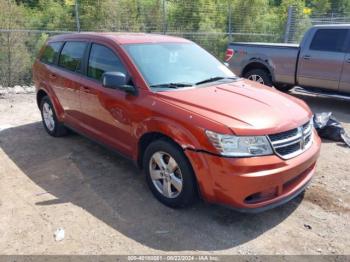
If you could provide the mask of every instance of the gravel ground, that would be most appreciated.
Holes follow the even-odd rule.
[[[7,94],[0,97],[0,254],[200,254],[350,254],[350,149],[339,143],[323,141],[321,155],[313,182],[304,195],[279,208],[255,215],[238,213],[221,207],[204,203],[199,203],[191,208],[183,210],[175,210],[167,208],[155,200],[147,188],[141,173],[127,160],[76,134],[63,138],[52,138],[46,134],[41,124],[39,112],[34,102],[35,94]],[[332,111],[350,132],[350,102],[306,96],[299,96],[310,105],[315,112]],[[59,228],[63,228],[65,232],[64,240],[55,241],[54,232]]]

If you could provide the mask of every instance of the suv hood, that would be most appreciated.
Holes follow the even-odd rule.
[[[196,114],[220,123],[230,128],[235,135],[266,135],[281,132],[295,128],[305,123],[311,118],[312,114],[307,105],[301,100],[273,89],[245,79],[241,79],[235,82],[206,86],[202,86],[197,88],[181,89],[175,91],[163,92],[159,92],[159,97],[169,103],[182,108]]]

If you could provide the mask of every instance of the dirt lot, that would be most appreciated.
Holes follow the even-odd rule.
[[[11,95],[0,99],[0,142],[0,254],[162,254],[166,252],[183,254],[350,254],[350,150],[335,142],[324,141],[316,175],[313,182],[304,195],[279,208],[255,215],[238,213],[218,206],[200,203],[191,208],[183,210],[172,210],[157,202],[150,193],[140,172],[127,160],[78,135],[73,135],[63,138],[52,138],[45,133],[40,121],[40,115],[35,103],[34,93],[24,95]],[[302,96],[315,112],[332,111],[350,133],[350,102]],[[64,240],[57,242],[52,235],[57,228],[62,228],[66,231]]]

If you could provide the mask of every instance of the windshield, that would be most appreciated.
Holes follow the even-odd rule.
[[[124,47],[137,66],[150,87],[159,88],[185,87],[235,77],[235,75],[224,65],[206,51],[194,43],[153,43],[151,44],[133,44],[127,45]]]

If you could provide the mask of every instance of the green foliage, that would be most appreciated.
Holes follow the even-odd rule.
[[[31,28],[47,30],[59,30],[66,31],[75,30],[74,10],[72,9],[75,7],[64,4],[62,1],[50,0],[38,0],[36,5],[29,9],[27,9],[28,26],[27,27]]]
[[[5,86],[12,86],[21,82],[27,82],[30,78],[30,56],[26,44],[22,39],[24,39],[24,33],[18,32],[9,32],[0,34],[0,85]],[[0,1],[0,8],[1,12],[0,23],[0,28],[9,29],[24,28],[26,24],[24,15],[25,13],[24,7],[20,5],[16,5],[14,1],[8,0],[10,1]]]
[[[29,7],[34,7],[38,4],[38,0],[16,0],[16,2],[18,5],[23,4]]]
[[[50,31],[77,31],[75,3],[77,3],[81,31],[114,31],[166,33],[185,37],[198,43],[218,57],[222,57],[228,40],[243,41],[278,42],[283,40],[288,14],[288,6],[294,6],[295,11],[294,15],[298,22],[292,39],[299,42],[305,30],[311,25],[310,17],[305,13],[305,6],[313,14],[336,14],[346,16],[350,15],[350,0],[0,0],[0,29],[34,29]],[[11,32],[9,33],[0,33],[0,85],[13,85],[30,79],[30,66],[40,48],[50,35],[38,33],[29,34],[21,32]],[[230,39],[227,33],[230,28],[235,34]]]
[[[191,4],[188,4],[188,1],[184,0],[179,0],[175,1],[168,1],[168,22],[171,27],[177,31],[190,31],[195,32],[199,30],[200,26],[200,15],[199,17],[200,9],[200,0],[193,0]]]
[[[342,14],[350,12],[350,0],[331,0],[331,8],[333,12],[344,13]]]
[[[240,29],[243,33],[254,32],[259,32],[269,34],[278,34],[283,31],[281,25],[279,15],[276,7],[270,5],[268,0],[237,0],[234,2],[233,11],[234,14],[233,19],[233,25],[240,24]],[[253,35],[251,36],[243,36],[234,37],[235,41],[279,41],[279,39],[272,38],[268,39],[263,39],[267,36],[262,36],[258,37]]]
[[[318,10],[316,11],[322,14],[329,12],[331,9],[331,2],[328,0],[311,0],[307,5],[313,9],[311,10]]]
[[[288,14],[288,7],[293,6],[295,11],[294,15],[296,20],[301,21],[295,25],[294,41],[299,42],[302,38],[304,33],[311,25],[310,19],[309,19],[308,15],[304,14],[304,9],[306,6],[305,0],[282,0],[281,4],[277,12],[280,14],[280,21],[279,19],[280,27],[281,32],[285,26],[287,20]]]

